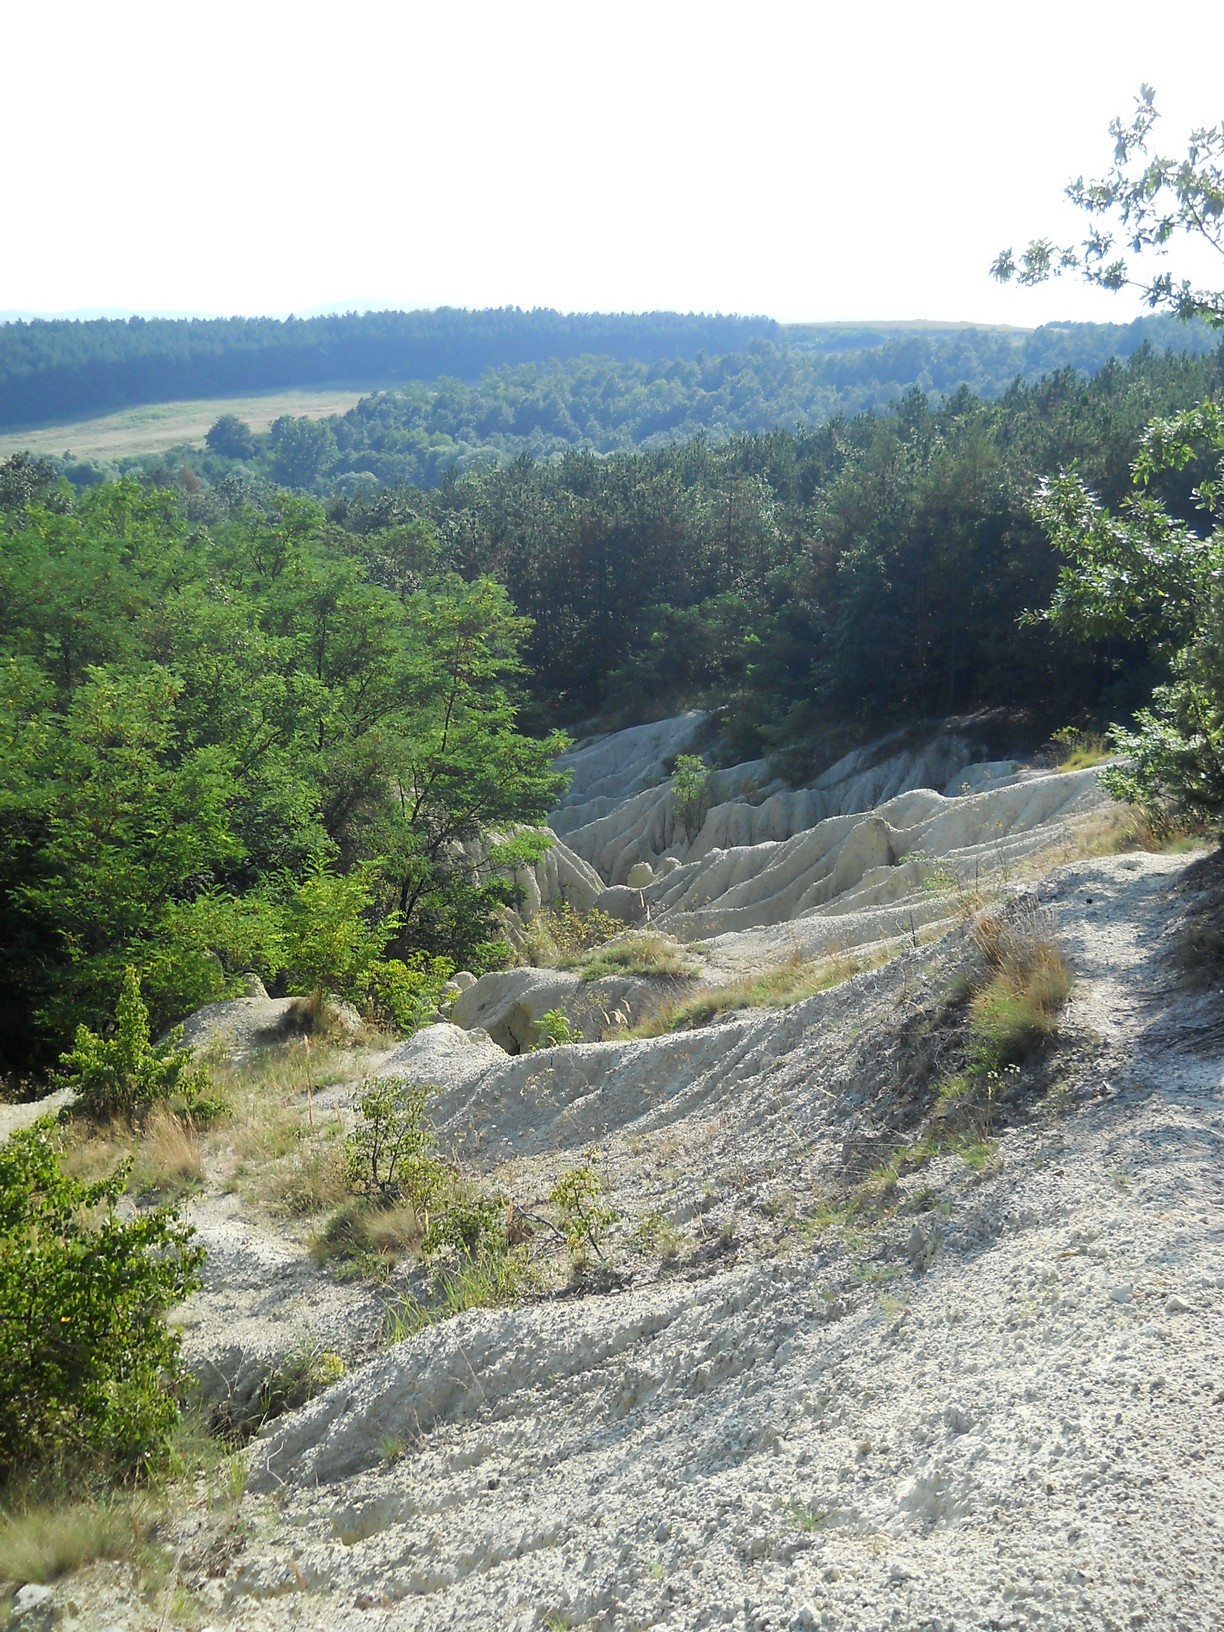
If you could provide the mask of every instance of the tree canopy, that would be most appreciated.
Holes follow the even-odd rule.
[[[1224,424],[1216,383],[1208,400],[1150,422],[1131,467],[1130,491],[1112,511],[1081,471],[1067,470],[1042,485],[1035,511],[1066,560],[1046,617],[1054,625],[1090,639],[1139,631],[1168,664],[1168,676],[1136,714],[1133,728],[1113,726],[1113,741],[1128,761],[1105,775],[1106,784],[1123,799],[1217,824],[1224,816]],[[1138,287],[1149,304],[1224,328],[1224,291],[1203,289],[1165,269],[1152,273],[1149,251],[1163,256],[1173,239],[1187,236],[1224,257],[1224,124],[1194,131],[1183,159],[1147,155],[1156,115],[1153,89],[1144,85],[1131,122],[1113,121],[1114,166],[1102,181],[1072,183],[1067,193],[1095,222],[1081,246],[1056,249],[1046,239],[1032,243],[1019,262],[1020,281],[1034,283],[1070,270],[1109,290]],[[995,274],[1005,280],[1018,270],[1010,250],[996,261]]]
[[[412,589],[373,582],[358,539],[329,523],[318,505],[282,495],[262,515],[239,512],[211,530],[190,526],[174,496],[129,481],[96,489],[62,510],[34,502],[0,514],[0,957],[10,1068],[60,1049],[77,1026],[111,1014],[127,964],[137,968],[158,1027],[226,991],[238,971],[251,968],[290,990],[363,979],[379,959],[441,953],[470,963],[496,956],[494,909],[506,892],[505,870],[473,840],[542,818],[560,783],[549,769],[559,739],[528,740],[516,730],[514,696],[526,627],[495,582],[432,570]],[[363,953],[332,969],[319,947],[325,934]]]

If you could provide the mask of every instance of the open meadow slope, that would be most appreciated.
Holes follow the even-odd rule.
[[[319,419],[346,412],[377,386],[345,383],[294,388],[235,396],[146,404],[83,420],[38,425],[26,430],[0,432],[0,460],[26,449],[39,456],[69,453],[77,459],[112,460],[164,452],[184,444],[203,448],[206,433],[222,415],[235,415],[256,432],[264,432],[281,415]]]

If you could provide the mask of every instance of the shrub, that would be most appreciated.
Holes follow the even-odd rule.
[[[142,998],[137,970],[126,967],[111,1036],[103,1037],[79,1025],[72,1050],[61,1056],[57,1080],[74,1091],[76,1109],[96,1122],[118,1117],[130,1119],[142,1117],[158,1102],[168,1102],[198,1121],[208,1121],[224,1113],[224,1103],[212,1093],[207,1072],[193,1067],[191,1053],[181,1047],[181,1028],[159,1043],[151,1043],[148,1010]]]
[[[700,829],[708,808],[710,771],[699,755],[682,754],[677,757],[671,780],[671,791],[674,809],[684,831],[686,841],[691,844]]]
[[[435,1157],[436,1140],[423,1121],[431,1086],[410,1086],[404,1078],[368,1081],[356,1104],[360,1119],[345,1143],[346,1170],[351,1188],[356,1194],[386,1203],[406,1198],[421,1214],[437,1203],[446,1187],[450,1171]]]
[[[179,1340],[164,1324],[165,1311],[198,1285],[204,1249],[192,1244],[192,1230],[164,1207],[120,1219],[116,1209],[127,1176],[124,1170],[94,1184],[82,1184],[62,1172],[48,1122],[38,1122],[0,1145],[0,1484],[39,1465],[83,1459],[123,1474],[140,1472],[163,1455],[178,1416]]]
[[[584,1262],[589,1251],[602,1258],[602,1241],[607,1229],[619,1215],[602,1202],[602,1182],[590,1159],[566,1172],[557,1180],[548,1199],[556,1210],[558,1225],[563,1234],[573,1263],[578,1266]]]
[[[366,975],[362,1006],[367,1016],[377,1024],[410,1034],[429,1022],[444,1000],[444,988],[456,969],[453,960],[415,952],[407,959],[382,960],[373,964]]]
[[[370,921],[374,898],[373,869],[370,865],[357,866],[344,875],[333,873],[320,862],[309,869],[305,878],[294,886],[286,906],[282,959],[288,993],[303,996],[323,987],[350,1001],[361,1003],[373,970],[380,964],[385,949],[400,925],[394,914],[375,925]]]
[[[624,921],[596,907],[583,914],[567,903],[557,908],[541,911],[532,918],[527,930],[527,949],[532,962],[539,966],[567,967],[580,962],[594,949],[624,934]]]

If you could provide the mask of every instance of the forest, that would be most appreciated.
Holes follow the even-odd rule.
[[[855,735],[993,709],[1010,739],[1036,742],[1059,726],[1129,716],[1167,671],[1155,636],[1104,627],[1082,641],[1023,615],[1050,603],[1063,561],[1032,506],[1038,481],[1068,467],[1106,504],[1122,499],[1145,425],[1220,391],[1221,357],[1142,350],[1088,378],[1066,368],[988,401],[964,388],[938,403],[913,390],[892,408],[804,429],[690,440],[645,452],[601,455],[582,449],[415,487],[307,498],[245,474],[167,487],[129,477],[75,492],[49,464],[19,454],[0,468],[0,678],[6,693],[0,759],[0,913],[7,1071],[26,1073],[113,1012],[126,968],[138,967],[155,1024],[169,1023],[255,969],[274,990],[308,992],[324,982],[371,1011],[407,1012],[424,971],[504,961],[496,915],[534,841],[487,839],[542,820],[561,784],[550,769],[564,727],[625,723],[693,704],[718,709],[728,757],[764,755],[799,783]],[[1150,488],[1185,524],[1208,465],[1189,456]]]
[[[321,381],[429,379],[445,374],[474,379],[490,367],[597,353],[617,360],[692,357],[701,349],[732,350],[779,332],[773,319],[659,313],[639,315],[565,314],[545,309],[525,312],[513,307],[472,312],[446,308],[433,311],[389,312],[297,318],[32,320],[0,324],[0,425],[29,425],[42,420],[84,417],[135,404],[254,391]]]

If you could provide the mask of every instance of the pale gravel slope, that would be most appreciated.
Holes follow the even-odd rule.
[[[1070,1108],[1005,1133],[999,1170],[980,1179],[951,1158],[905,1183],[938,1180],[952,1204],[950,1216],[923,1214],[856,1253],[824,1235],[764,1259],[758,1219],[732,1268],[713,1252],[703,1274],[635,1284],[616,1294],[466,1316],[379,1357],[258,1443],[250,1536],[223,1578],[198,1578],[219,1627],[521,1628],[557,1625],[688,1628],[1207,1628],[1221,1626],[1224,1278],[1220,1167],[1224,1062],[1173,1044],[1212,1029],[1220,994],[1186,998],[1173,981],[1164,926],[1177,916],[1184,857],[1128,857],[1077,864],[1049,881],[1042,905],[1070,946],[1079,981],[1064,1027]],[[854,1045],[845,1013],[826,1006],[825,1021],[774,1059],[779,1101],[806,1069],[816,1101],[837,1088],[837,1059]],[[724,1182],[708,1138],[720,1116],[711,1064],[699,1113],[672,1119],[680,1190]],[[735,1204],[749,1214],[789,1158],[808,1182],[810,1148],[768,1151],[784,1120],[761,1117],[762,1133],[739,1122],[744,1163]],[[726,1123],[734,1129],[749,1022],[710,1033],[728,1044]],[[887,970],[854,983],[871,1020],[922,995],[886,989]]]
[[[1012,909],[1058,932],[1078,975],[1051,1081],[1062,1097],[1002,1134],[999,1167],[980,1176],[950,1157],[902,1181],[911,1203],[931,1184],[942,1206],[901,1215],[863,1241],[789,1223],[861,1142],[879,1150],[904,1121],[907,1054],[967,951],[967,930],[788,1011],[649,1043],[585,1047],[505,1060],[436,1028],[444,1130],[477,1166],[509,1158],[522,1186],[542,1182],[597,1137],[615,1201],[633,1217],[657,1210],[694,1240],[693,1268],[660,1279],[640,1257],[621,1291],[465,1316],[372,1359],[260,1440],[238,1530],[201,1515],[170,1532],[196,1628],[396,1629],[586,1627],[924,1629],[1221,1628],[1224,1578],[1224,1211],[1224,1030],[1219,992],[1187,994],[1171,957],[1194,873],[1184,857],[1127,856],[1066,866]],[[257,1353],[259,1328],[312,1321],[333,1346],[368,1351],[380,1310],[314,1274],[290,1240],[249,1239],[245,1222],[216,1215],[211,1294],[195,1301],[191,1346],[196,1354]],[[125,1586],[123,1569],[103,1566],[56,1592],[69,1628],[154,1628],[166,1615]]]

